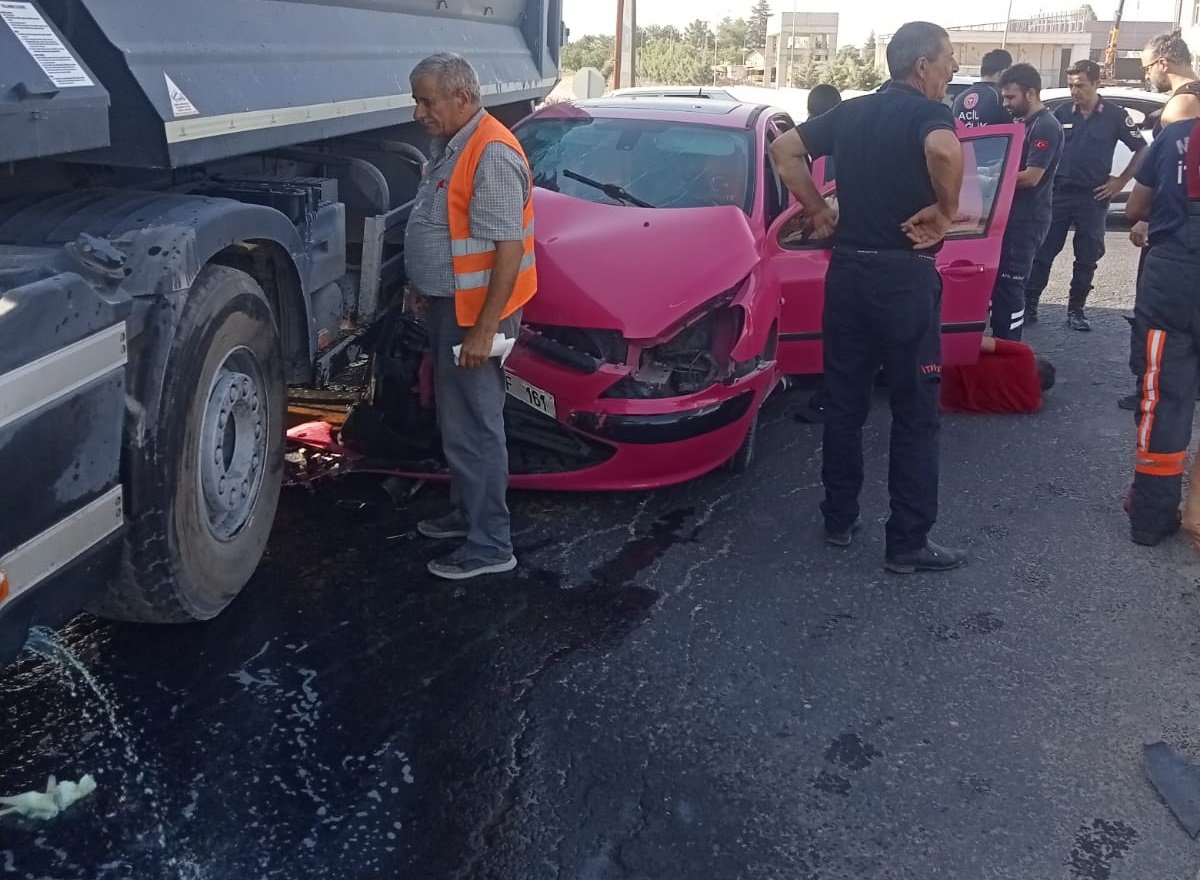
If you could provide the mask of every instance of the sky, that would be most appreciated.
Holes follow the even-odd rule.
[[[772,12],[791,11],[795,1],[797,11],[839,11],[839,45],[862,45],[872,30],[888,34],[909,18],[918,17],[912,6],[889,0],[771,0]],[[682,27],[695,18],[707,19],[712,27],[724,17],[747,17],[754,0],[637,0],[638,25],[671,24]],[[1005,20],[1009,0],[975,0],[971,5],[959,0],[924,0],[920,7],[919,17],[947,26],[983,23]],[[616,0],[563,0],[563,17],[573,39],[588,34],[614,32],[616,20]],[[1124,20],[1169,20],[1174,19],[1175,0],[1125,0]],[[1064,0],[1060,3],[1031,0],[1013,0],[1012,17],[1077,8],[1083,0]],[[1115,12],[1116,0],[1093,0],[1092,5],[1101,20],[1110,20]]]

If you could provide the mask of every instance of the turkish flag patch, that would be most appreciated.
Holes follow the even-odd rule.
[[[1043,139],[1040,139],[1036,141],[1035,140],[1034,145],[1035,149],[1040,150],[1047,150],[1050,146],[1049,142]]]

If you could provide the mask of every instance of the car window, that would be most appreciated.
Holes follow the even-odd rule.
[[[791,216],[781,226],[778,235],[778,241],[781,247],[793,250],[807,250],[827,248],[832,246],[832,239],[812,239],[812,227],[808,215],[802,211]],[[836,193],[831,193],[825,197],[826,204],[836,209],[837,205]]]
[[[765,176],[767,181],[765,194],[766,204],[765,224],[769,227],[788,207],[790,200],[790,194],[779,175],[769,148],[775,138],[794,127],[791,119],[785,115],[777,115],[770,120],[766,132],[766,153],[764,161]]]
[[[614,185],[635,199],[660,208],[736,205],[749,215],[753,202],[754,187],[753,132],[716,126],[642,119],[609,119],[590,117],[533,119],[518,127],[516,134],[530,162],[536,186],[600,204],[628,204],[610,188]],[[607,192],[577,178],[581,176],[606,186]]]
[[[1108,96],[1108,99],[1119,104],[1127,110],[1135,125],[1142,129],[1152,129],[1154,122],[1152,115],[1160,111],[1165,106],[1165,102],[1160,100],[1134,98],[1119,96]],[[1055,97],[1046,101],[1046,106],[1052,111],[1071,100],[1067,97]]]
[[[1126,100],[1121,102],[1125,106],[1136,125],[1143,129],[1152,129],[1155,120],[1150,115],[1160,112],[1165,106],[1165,102]]]
[[[1011,141],[1007,136],[995,136],[968,140],[963,143],[964,177],[960,196],[958,213],[947,235],[947,239],[968,238],[986,234],[994,212],[996,198]]]
[[[1011,140],[1006,136],[974,138],[963,143],[964,177],[960,196],[958,213],[947,235],[947,240],[985,236],[995,210],[996,199]],[[802,213],[796,215],[783,224],[778,235],[779,245],[789,249],[809,249],[830,247],[830,240],[815,240],[810,237],[811,227],[806,216]],[[836,191],[827,197],[826,202],[836,207]]]

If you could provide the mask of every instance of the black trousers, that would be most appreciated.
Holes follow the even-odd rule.
[[[1010,220],[1005,231],[997,274],[991,298],[990,320],[994,338],[1021,341],[1027,307],[1026,289],[1033,262],[1047,233],[1050,224],[1041,220]]]
[[[823,322],[825,407],[822,476],[826,495],[821,507],[828,531],[847,531],[858,516],[863,474],[862,429],[869,411],[874,378],[881,364],[887,374],[892,418],[889,463],[890,516],[885,530],[888,556],[922,548],[937,516],[939,463],[941,344],[941,280],[931,255],[899,251],[858,251],[839,247],[834,252],[826,278]]]
[[[1190,228],[1146,251],[1138,283],[1131,340],[1130,367],[1138,378],[1140,401],[1134,418],[1137,429],[1135,470],[1130,511],[1131,531],[1152,537],[1168,534],[1178,527],[1183,475],[1191,434],[1197,388],[1197,371],[1200,366],[1200,228],[1200,217],[1191,217]]]
[[[1092,287],[1098,263],[1105,253],[1105,236],[1108,202],[1095,200],[1092,190],[1076,187],[1056,187],[1053,193],[1052,220],[1041,246],[1033,262],[1026,289],[1026,302],[1036,306],[1048,283],[1053,262],[1064,247],[1070,228],[1074,226],[1074,262],[1069,291],[1068,311],[1083,310]]]

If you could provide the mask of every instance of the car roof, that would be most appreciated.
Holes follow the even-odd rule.
[[[732,94],[727,89],[701,86],[677,86],[671,87],[664,86],[660,87],[629,87],[617,89],[609,93],[604,97],[641,97],[645,96],[676,97],[727,98]]]
[[[1101,86],[1098,90],[1101,96],[1120,102],[1124,100],[1157,103],[1165,105],[1170,96],[1165,93],[1153,92],[1130,87],[1108,86]],[[1070,98],[1070,90],[1066,88],[1054,88],[1052,89],[1043,89],[1041,93],[1041,100],[1045,103],[1055,102]]]
[[[680,97],[658,97],[636,98],[626,96],[566,101],[548,105],[529,118],[544,118],[549,117],[568,118],[582,114],[602,118],[644,118],[667,121],[695,122],[722,127],[749,129],[764,112],[785,112],[765,105],[705,98],[699,100]]]

